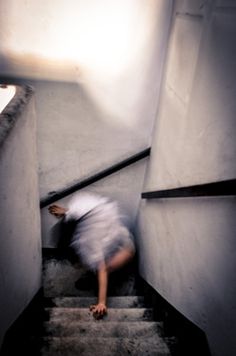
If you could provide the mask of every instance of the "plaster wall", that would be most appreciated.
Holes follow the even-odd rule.
[[[7,330],[26,307],[38,291],[41,286],[41,242],[40,225],[37,162],[36,137],[36,119],[34,103],[31,90],[17,87],[16,94],[0,115],[0,208],[0,238],[1,242],[0,257],[0,346]]]
[[[236,63],[236,18],[235,5],[230,1],[184,1],[178,0],[175,5],[160,102],[153,138],[151,155],[145,180],[144,192],[233,179],[236,175],[236,145],[235,141],[236,127],[235,119]],[[212,354],[232,356],[236,351],[235,335],[236,329],[236,311],[235,251],[236,247],[235,238],[236,228],[234,214],[236,201],[234,197],[213,198],[195,198],[148,200],[142,201],[139,217],[140,236],[139,241],[141,259],[140,264],[141,273],[152,286],[178,310],[202,329],[206,334]]]
[[[47,197],[50,193],[67,187],[142,150],[150,145],[150,138],[158,102],[162,71],[172,8],[172,0],[151,1],[146,2],[129,0],[116,1],[71,1],[69,7],[67,1],[51,1],[47,5],[37,2],[13,1],[2,4],[0,27],[2,37],[0,70],[3,75],[19,80],[24,79],[34,86],[38,127],[37,136],[39,159],[39,181],[40,197]],[[135,222],[145,168],[144,161],[90,187],[100,193],[109,195],[119,201],[130,216],[130,221]],[[42,209],[42,224],[43,246],[48,247],[56,246],[53,233],[56,222],[48,213],[46,209]],[[24,19],[23,24],[19,13]]]
[[[150,1],[135,0],[103,0],[98,2],[77,0],[70,1],[70,7],[67,1],[51,1],[46,5],[39,2],[12,1],[1,3],[1,12],[0,31],[2,40],[0,54],[0,70],[2,75],[30,80],[35,88],[38,124],[39,172],[40,196],[44,197],[52,191],[63,188],[119,161],[149,146],[153,124],[157,108],[162,71],[172,7],[172,0]]]
[[[45,83],[34,82],[34,86],[36,91],[36,106],[38,121],[39,172],[40,192],[41,197],[47,197],[50,193],[67,187],[74,183],[84,179],[140,151],[149,146],[150,142],[148,135],[151,123],[149,118],[143,118],[140,123],[134,122],[129,126],[129,119],[127,115],[127,123],[114,119],[114,117],[106,114],[91,100],[82,87],[75,83],[61,83],[57,82]],[[142,181],[143,172],[140,177],[136,175],[136,179]]]

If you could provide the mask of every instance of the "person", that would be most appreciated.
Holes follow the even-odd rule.
[[[75,228],[70,241],[70,246],[81,261],[88,269],[97,273],[98,285],[98,297],[97,304],[89,306],[95,318],[103,317],[107,312],[107,291],[109,274],[113,271],[118,269],[123,266],[131,260],[135,253],[135,247],[132,235],[124,220],[119,207],[117,203],[107,197],[101,196],[95,193],[87,192],[80,192],[75,195],[66,208],[56,204],[49,206],[49,212],[57,218],[64,218],[64,222],[75,222]]]

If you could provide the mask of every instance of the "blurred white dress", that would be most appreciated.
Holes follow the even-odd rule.
[[[70,246],[80,258],[83,264],[85,264],[90,270],[97,270],[101,262],[106,261],[113,256],[120,250],[124,248],[128,248],[134,251],[135,247],[133,241],[133,237],[123,221],[121,213],[117,203],[106,197],[103,197],[94,193],[86,192],[78,192],[69,203],[67,212],[65,217],[65,221],[76,221],[76,226],[71,241]]]

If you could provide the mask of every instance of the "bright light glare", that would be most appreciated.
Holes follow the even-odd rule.
[[[48,49],[48,55],[62,59],[73,59],[78,63],[80,67],[94,71],[100,71],[112,74],[117,71],[121,71],[126,64],[129,56],[129,47],[131,39],[135,37],[134,30],[135,32],[134,18],[128,8],[124,9],[118,2],[114,5],[114,2],[108,3],[104,12],[104,7],[100,6],[98,1],[92,4],[88,2],[83,4],[80,9],[83,14],[78,20],[75,13],[72,18],[64,18],[62,22],[54,27],[60,30],[59,40],[53,46]],[[52,37],[56,37],[55,33]]]
[[[14,96],[15,94],[16,89],[15,86],[11,85],[9,85],[5,87],[1,87],[0,85],[0,114],[3,110]]]
[[[150,1],[146,4],[138,0],[102,0],[96,1],[92,0],[60,1],[52,0],[44,6],[37,2],[29,2],[24,12],[24,21],[19,22],[20,0],[18,6],[13,0],[9,0],[6,5],[5,14],[6,21],[4,19],[5,36],[2,40],[2,45],[12,52],[45,59],[52,59],[77,64],[81,70],[87,70],[114,75],[121,72],[130,62],[142,47],[152,25],[152,18],[155,14],[154,7],[155,1]],[[36,14],[32,20],[32,13]]]
[[[145,82],[149,68],[149,60],[155,43],[153,39],[157,21],[157,10],[159,2],[155,0],[74,0],[69,2],[65,0],[52,0],[48,2],[29,2],[9,0],[5,5],[5,14],[3,18],[5,35],[1,44],[7,54],[12,53],[12,64],[17,71],[21,67],[23,73],[41,78],[55,78],[61,80],[71,80],[80,83],[101,111],[111,117],[118,123],[128,117],[131,125],[132,115],[136,117],[138,106],[142,104]],[[23,11],[24,22],[19,15],[19,11]]]

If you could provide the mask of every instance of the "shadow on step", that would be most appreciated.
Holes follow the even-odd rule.
[[[5,336],[0,352],[0,356],[14,356],[19,354],[26,356],[40,356],[41,354],[40,350],[42,346],[37,336],[43,334],[43,323],[45,319],[44,300],[43,289],[41,288],[26,308],[8,330]],[[35,343],[36,337],[37,341]]]
[[[46,297],[69,296],[96,296],[98,287],[97,282],[97,276],[92,272],[88,271],[84,268],[70,249],[60,249],[43,249],[43,276],[44,292]],[[133,261],[119,270],[110,274],[108,288],[108,296],[116,295],[119,296],[137,295],[142,292],[142,288],[141,281],[138,274],[137,261],[135,258]]]

